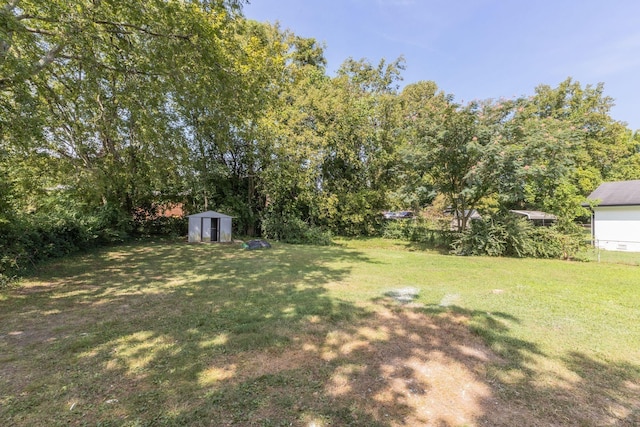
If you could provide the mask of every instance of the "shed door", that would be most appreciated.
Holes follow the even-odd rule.
[[[211,230],[210,234],[212,243],[213,242],[215,242],[219,241],[219,218],[212,218],[211,221]]]

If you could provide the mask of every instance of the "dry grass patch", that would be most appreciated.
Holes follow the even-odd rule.
[[[241,354],[214,359],[203,372],[204,382],[208,387],[219,388],[216,397],[224,401],[215,417],[224,425],[262,425],[265,420],[282,419],[282,401],[290,400],[293,405],[288,416],[298,419],[295,425],[304,425],[305,420],[315,420],[316,425],[350,424],[355,425],[423,425],[427,426],[458,425],[473,425],[484,413],[486,406],[496,404],[487,375],[486,363],[502,363],[478,337],[469,332],[463,317],[446,314],[439,316],[381,307],[379,311],[358,322],[326,325],[322,333],[305,334],[294,337],[292,344],[285,349],[245,352]],[[227,400],[244,391],[249,384],[263,384],[268,397],[266,402],[260,399],[252,416],[239,419],[238,414],[227,412]]]

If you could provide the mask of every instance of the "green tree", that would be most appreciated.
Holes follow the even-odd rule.
[[[324,208],[326,224],[335,226],[337,232],[349,234],[367,234],[373,232],[381,211],[388,206],[388,193],[394,188],[397,177],[395,173],[399,146],[397,112],[397,84],[404,66],[403,58],[390,63],[381,60],[376,67],[364,60],[359,61],[347,60],[332,80],[328,108],[320,119],[325,126],[323,134],[324,142],[319,186]]]
[[[521,115],[534,116],[542,119],[551,118],[558,120],[571,126],[580,133],[580,140],[574,148],[576,163],[576,174],[584,176],[584,171],[591,171],[587,174],[598,177],[586,188],[578,188],[582,192],[587,193],[593,190],[601,180],[608,180],[614,172],[617,163],[632,154],[634,146],[631,138],[631,134],[624,124],[613,119],[609,113],[615,101],[604,93],[604,83],[583,86],[578,82],[568,77],[555,88],[545,85],[541,85],[536,88],[535,94],[529,101]]]
[[[458,230],[464,230],[471,214],[486,197],[496,194],[500,181],[503,180],[505,153],[501,148],[505,125],[514,108],[514,102],[474,102],[464,106],[454,103],[452,96],[437,92],[434,83],[424,83],[419,87],[412,87],[405,96],[411,100],[417,94],[417,99],[425,98],[429,101],[421,105],[413,100],[404,114],[409,114],[410,120],[406,127],[405,165],[415,170],[423,183],[427,183],[436,192],[444,195],[450,208],[458,220]]]
[[[636,132],[632,134],[630,130],[626,133],[629,137],[630,152],[629,155],[621,159],[617,162],[610,175],[608,180],[612,181],[621,180],[636,180],[640,179],[640,132]]]
[[[447,110],[453,101],[453,96],[439,90],[436,83],[432,81],[422,81],[405,86],[399,96],[400,105],[399,110],[401,125],[401,138],[400,159],[402,163],[397,172],[400,184],[391,202],[393,208],[405,208],[409,206],[417,211],[432,202],[437,193],[436,187],[432,177],[425,166],[429,161],[430,151],[426,149],[427,140],[438,132],[438,128],[442,123],[442,112]]]
[[[264,188],[268,214],[281,217],[284,221],[294,218],[300,219],[310,227],[321,227],[342,234],[365,234],[373,231],[379,213],[387,204],[387,195],[395,180],[394,172],[397,162],[397,102],[396,85],[403,65],[401,60],[388,64],[383,60],[376,67],[365,61],[347,60],[334,79],[325,75],[323,60],[300,60],[300,58],[317,58],[316,43],[310,42],[292,46],[292,54],[287,71],[287,82],[264,128],[268,133],[273,149],[271,160],[266,162]],[[297,52],[302,48],[311,50],[305,53]]]
[[[505,207],[546,210],[564,216],[570,216],[572,220],[580,211],[580,201],[575,205],[578,189],[570,179],[576,169],[576,149],[580,143],[580,133],[571,122],[550,117],[524,117],[517,114],[509,122],[501,136],[501,177],[499,188],[499,198]],[[522,110],[521,105],[517,110]]]
[[[159,199],[176,197],[187,162],[181,142],[184,137],[182,119],[177,113],[176,102],[186,83],[193,85],[205,77],[222,82],[219,86],[238,86],[230,50],[235,51],[236,26],[232,17],[241,2],[182,2],[169,0],[121,2],[61,1],[42,2],[26,0],[15,0],[2,9],[3,36],[0,53],[3,57],[0,79],[0,112],[2,120],[2,142],[22,165],[39,164],[48,172],[32,167],[14,168],[18,177],[13,181],[36,182],[42,174],[54,182],[36,185],[40,192],[56,183],[74,187],[78,196],[89,206],[111,205],[125,214],[140,208],[149,208]],[[216,92],[215,98],[234,99],[231,90]],[[34,157],[47,159],[34,163]],[[25,104],[16,109],[17,101]]]
[[[268,125],[264,118],[285,83],[285,63],[289,46],[286,42],[287,35],[275,27],[250,21],[241,21],[234,41],[234,47],[227,50],[230,69],[236,70],[233,78],[219,79],[207,69],[211,64],[218,66],[219,62],[204,61],[193,65],[198,77],[196,82],[187,81],[178,97],[178,107],[185,124],[186,146],[189,162],[184,168],[193,170],[192,176],[187,177],[187,190],[190,194],[191,205],[196,209],[209,209],[214,207],[234,215],[237,219],[236,223],[242,232],[251,235],[255,234],[265,202],[261,189],[262,171],[272,160],[271,141],[264,136],[267,132],[261,128]]]
[[[611,118],[610,111],[614,101],[604,94],[604,84],[584,86],[568,77],[555,88],[545,85],[537,86],[534,96],[519,101],[518,108],[510,123],[509,148],[514,168],[511,179],[504,182],[512,184],[502,190],[509,202],[518,206],[547,210],[569,220],[585,215],[586,211],[580,205],[585,198],[601,181],[613,179],[620,167],[633,154],[633,145],[630,131],[621,123]]]

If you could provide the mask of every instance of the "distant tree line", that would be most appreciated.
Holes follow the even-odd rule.
[[[404,61],[346,59],[334,77],[327,74],[323,47],[311,38],[303,38],[277,27],[244,19],[241,0],[133,0],[125,2],[104,0],[10,0],[0,7],[0,261],[0,274],[9,274],[33,262],[92,245],[121,240],[139,231],[181,232],[180,224],[142,224],[165,205],[179,203],[189,212],[213,209],[235,216],[236,232],[293,241],[326,241],[328,235],[371,235],[381,233],[383,209],[421,209],[437,200],[460,215],[459,230],[465,230],[471,209],[496,214],[512,207],[548,210],[568,222],[587,214],[579,203],[603,180],[640,179],[640,136],[609,115],[614,100],[604,94],[603,84],[584,86],[568,77],[556,87],[538,86],[532,95],[515,99],[475,101],[461,104],[430,80],[401,86]]]

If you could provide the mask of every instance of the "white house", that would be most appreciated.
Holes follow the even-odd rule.
[[[601,249],[621,251],[640,252],[640,180],[631,181],[607,182],[600,185],[587,199],[592,203],[592,235],[595,245]]]
[[[212,211],[205,212],[189,215],[189,231],[188,240],[190,243],[197,242],[232,242],[232,217]]]

